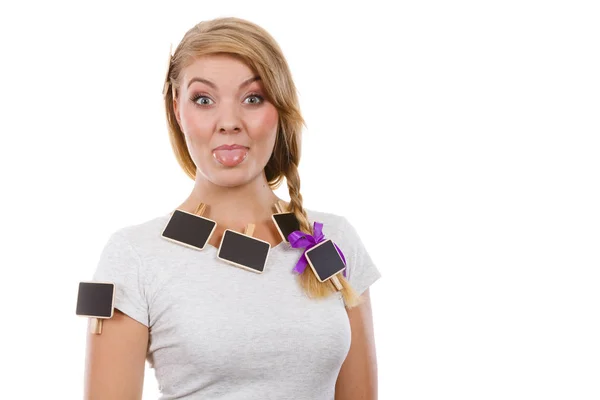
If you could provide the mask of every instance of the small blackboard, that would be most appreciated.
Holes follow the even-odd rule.
[[[202,250],[208,242],[217,225],[216,222],[201,216],[180,210],[175,210],[162,233],[162,237],[173,242],[195,249]]]
[[[76,310],[76,315],[97,318],[113,318],[114,306],[115,285],[112,283],[96,282],[80,282],[79,285]]]
[[[286,213],[280,213],[272,214],[272,218],[278,230],[284,241],[289,243],[288,237],[292,232],[300,230],[300,224],[296,217],[294,213],[284,212]]]
[[[318,279],[323,282],[345,269],[345,264],[338,251],[331,240],[325,240],[307,251],[306,251],[305,256],[308,262]]]
[[[262,273],[265,267],[270,248],[270,243],[238,232],[227,229],[224,232],[218,251],[217,257],[229,263],[253,272]]]

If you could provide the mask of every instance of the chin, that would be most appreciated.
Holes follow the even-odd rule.
[[[217,171],[211,175],[211,181],[216,185],[226,187],[234,187],[243,185],[247,183],[253,179],[248,173],[248,171],[244,168],[236,168],[234,169],[226,169]]]

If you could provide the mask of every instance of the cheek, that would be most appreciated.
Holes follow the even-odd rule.
[[[204,117],[199,113],[194,105],[189,102],[185,102],[182,106],[180,114],[182,129],[190,137],[202,136],[204,134],[210,134],[212,127],[212,123],[209,118]]]
[[[248,123],[248,127],[255,141],[263,141],[271,139],[274,141],[277,129],[278,115],[276,108],[270,104],[268,107],[265,107],[262,113],[257,113]]]

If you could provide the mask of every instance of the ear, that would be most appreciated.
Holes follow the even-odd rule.
[[[173,90],[173,109],[175,117],[180,128],[181,130],[181,121],[179,111],[179,103],[175,90],[171,89]]]

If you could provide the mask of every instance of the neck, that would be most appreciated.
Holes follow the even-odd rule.
[[[197,175],[193,191],[178,209],[193,213],[201,202],[207,205],[203,216],[216,221],[222,226],[237,227],[244,226],[249,223],[259,224],[271,219],[271,215],[276,212],[273,205],[280,200],[269,186],[263,172],[255,179],[243,185],[228,187],[215,185],[200,174]]]

